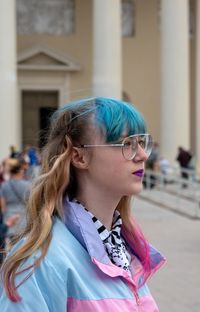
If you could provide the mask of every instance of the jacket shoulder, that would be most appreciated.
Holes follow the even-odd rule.
[[[80,245],[80,244],[77,240],[67,228],[64,223],[60,220],[56,218],[53,225],[52,232],[52,238],[46,255],[44,259],[44,261],[51,265],[58,267],[61,271],[63,267],[65,270],[72,266],[74,259],[75,255],[79,253]]]

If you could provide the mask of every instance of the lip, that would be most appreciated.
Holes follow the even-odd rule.
[[[135,175],[139,177],[143,177],[144,175],[144,171],[145,170],[142,169],[138,170],[132,173]]]

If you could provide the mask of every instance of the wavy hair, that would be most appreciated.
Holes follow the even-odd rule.
[[[100,130],[107,142],[116,141],[126,129],[129,134],[144,133],[146,129],[143,117],[131,104],[113,99],[100,97],[81,100],[68,104],[55,112],[52,118],[47,143],[42,154],[42,170],[41,174],[34,183],[27,206],[28,213],[27,226],[21,236],[24,238],[22,244],[7,257],[2,267],[2,272],[5,290],[11,301],[16,302],[20,300],[15,283],[15,279],[16,275],[20,274],[20,265],[37,250],[41,251],[40,257],[30,266],[22,271],[33,269],[38,266],[46,254],[51,240],[51,232],[53,224],[53,215],[63,219],[63,197],[67,195],[72,198],[76,195],[77,187],[76,178],[71,161],[72,147],[87,142],[91,139],[90,130],[91,125]],[[124,226],[134,239],[138,254],[144,266],[148,267],[149,261],[148,248],[145,240],[136,226],[134,228],[135,233],[130,233],[132,229],[132,223],[130,215],[130,197],[123,197],[120,202],[117,208],[120,212],[122,216]],[[28,275],[22,282],[24,282],[30,276]],[[14,243],[20,239],[17,237]]]

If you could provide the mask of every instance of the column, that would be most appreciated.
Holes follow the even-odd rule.
[[[161,152],[164,157],[168,158],[171,163],[174,163],[178,147],[190,148],[190,144],[189,140],[190,122],[189,95],[189,5],[188,0],[162,0],[161,17]]]
[[[195,123],[196,127],[195,131],[196,133],[195,137],[196,137],[196,162],[198,171],[200,171],[200,2],[198,1],[196,1],[196,61],[196,99],[195,103],[196,113],[196,118]]]
[[[16,80],[16,15],[15,0],[0,1],[0,139],[0,161],[4,158],[9,155],[9,146],[14,145],[19,149],[20,139],[20,125],[19,121],[20,111],[18,107],[17,87]]]
[[[122,78],[121,65],[121,48],[121,0],[94,0],[93,3],[93,92],[94,96],[106,96],[110,97],[121,98],[122,94],[122,89],[121,82]]]

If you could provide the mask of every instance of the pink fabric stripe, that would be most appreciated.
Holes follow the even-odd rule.
[[[109,264],[105,264],[100,262],[95,258],[93,256],[92,260],[94,264],[95,263],[100,269],[102,271],[111,277],[122,276],[127,277],[128,275],[128,273],[123,269],[115,265],[110,262]]]
[[[92,300],[78,300],[71,298],[68,299],[67,308],[67,312],[75,311],[78,312],[105,312],[109,311],[110,312],[126,312],[133,311],[133,312],[137,311],[135,304],[133,306],[133,302],[132,300],[112,299]]]
[[[141,312],[159,312],[158,308],[155,302],[151,296],[146,296],[141,299],[139,306],[138,307],[136,303],[134,300],[126,299],[112,299],[90,300],[78,300],[73,298],[69,298],[67,304],[67,312],[75,312],[73,311],[80,312],[108,312],[106,311],[113,312],[135,312],[139,310]]]
[[[133,279],[129,276],[128,272],[121,268],[115,265],[110,262],[110,264],[104,264],[98,261],[97,259],[93,258],[92,259],[93,263],[94,263],[99,267],[101,271],[105,273],[111,277],[115,277],[119,276],[124,277],[127,281],[128,282],[135,287],[137,287],[136,286]]]

